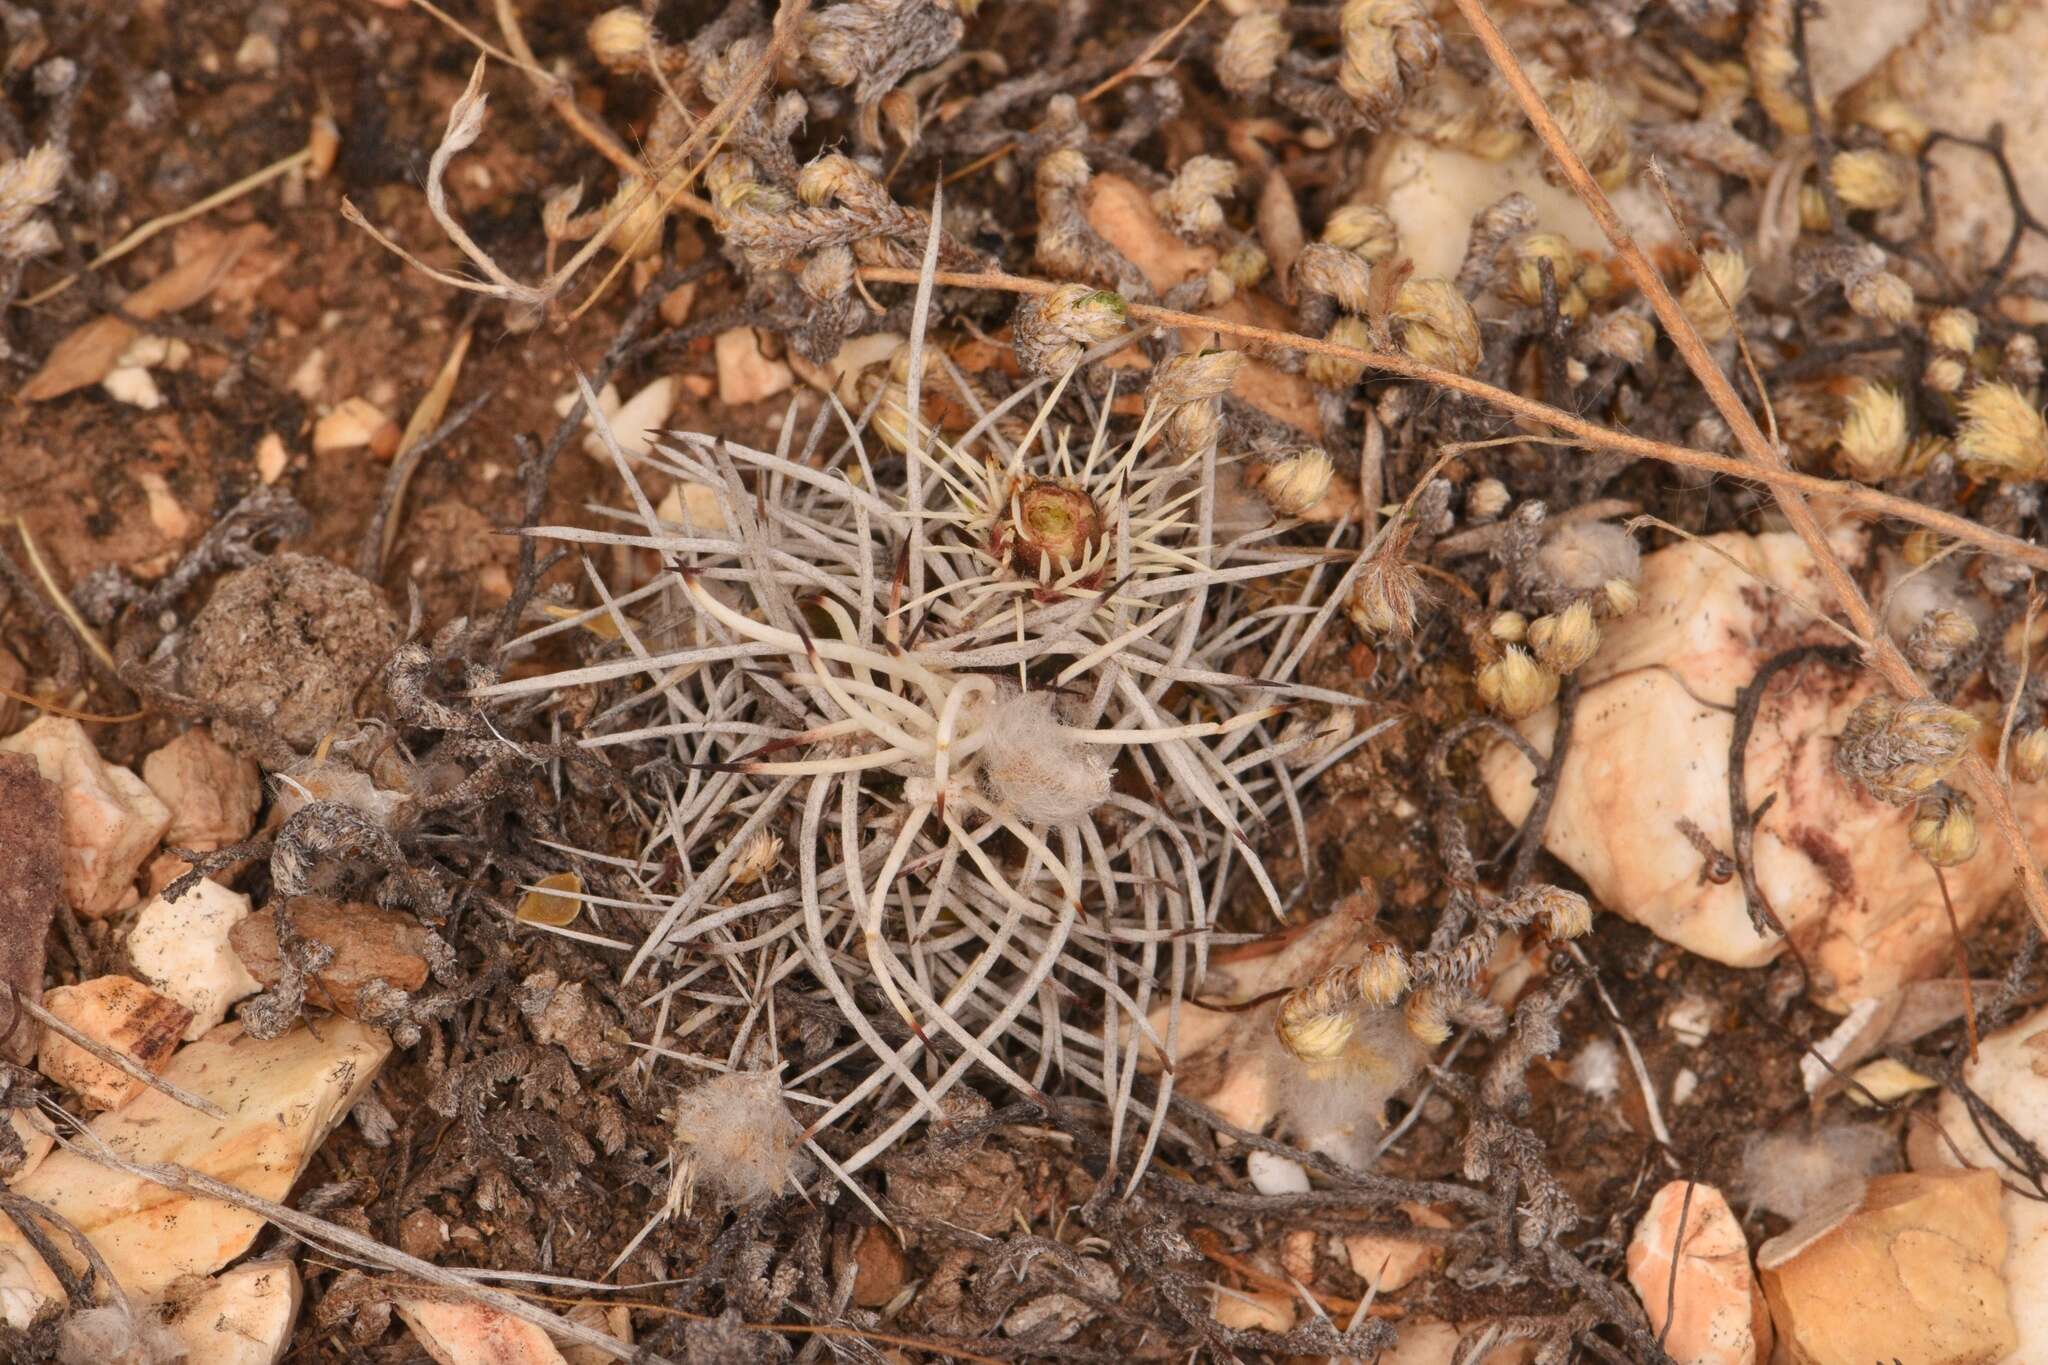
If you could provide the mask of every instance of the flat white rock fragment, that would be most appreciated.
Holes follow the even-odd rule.
[[[322,1019],[318,1038],[302,1023],[278,1039],[263,1041],[246,1036],[239,1023],[226,1024],[180,1050],[161,1075],[216,1104],[230,1115],[226,1123],[209,1117],[153,1089],[91,1123],[91,1132],[124,1159],[141,1164],[179,1164],[271,1201],[283,1201],[325,1137],[367,1089],[392,1047],[385,1032],[344,1017]],[[68,1219],[94,1243],[125,1290],[138,1299],[159,1299],[181,1275],[211,1275],[246,1250],[265,1222],[259,1214],[107,1168],[76,1151],[58,1149],[14,1189]],[[56,1279],[11,1223],[0,1224],[0,1310],[13,1324],[24,1326],[40,1301],[64,1298]]]
[[[204,1291],[179,1303],[167,1316],[164,1325],[194,1365],[277,1365],[287,1351],[302,1298],[302,1286],[296,1267],[287,1259],[250,1261],[220,1274]]]
[[[428,1355],[440,1365],[565,1365],[565,1359],[540,1327],[481,1304],[405,1298],[396,1302],[397,1311]]]
[[[133,894],[132,883],[141,865],[155,850],[171,820],[170,812],[139,777],[128,769],[104,763],[79,722],[48,715],[0,742],[0,750],[33,756],[43,777],[58,787],[65,845],[64,876],[66,898],[79,915],[97,918],[119,909]]]
[[[141,978],[192,1012],[193,1018],[183,1037],[192,1042],[223,1022],[230,1005],[262,989],[228,944],[232,927],[252,912],[250,898],[204,878],[173,903],[159,896],[141,911],[127,941],[130,959]]]

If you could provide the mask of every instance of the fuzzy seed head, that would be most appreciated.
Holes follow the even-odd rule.
[[[1558,676],[1541,665],[1520,645],[1508,645],[1500,658],[1480,670],[1476,681],[1481,701],[1509,720],[1521,720],[1549,705],[1555,699],[1559,685]]]
[[[1504,296],[1526,306],[1539,306],[1542,299],[1542,262],[1549,262],[1558,297],[1562,300],[1576,278],[1579,265],[1578,257],[1564,237],[1554,233],[1528,233],[1515,240],[1506,250],[1507,266],[1499,286]]]
[[[1580,599],[1561,612],[1539,618],[1528,626],[1528,643],[1544,667],[1560,675],[1568,675],[1589,661],[1598,650],[1600,634],[1589,599]]]
[[[1017,312],[1012,342],[1021,365],[1029,374],[1059,375],[1079,362],[1086,350],[1121,333],[1127,316],[1127,307],[1119,294],[1071,282],[1042,297],[1028,299]]]
[[[1589,931],[1592,923],[1592,908],[1587,898],[1580,894],[1557,886],[1545,884],[1532,889],[1535,913],[1533,917],[1542,923],[1546,933],[1554,939],[1575,939]]]
[[[1930,356],[1923,371],[1922,381],[1931,390],[1941,393],[1954,393],[1960,390],[1969,377],[1969,365],[1964,357],[1956,353],[1938,352]]]
[[[1295,260],[1291,277],[1301,290],[1330,297],[1345,312],[1362,316],[1373,310],[1372,275],[1371,266],[1361,255],[1326,242],[1306,244]]]
[[[1572,79],[1552,101],[1553,111],[1568,143],[1603,189],[1614,189],[1627,178],[1632,158],[1625,114],[1606,87],[1592,80]],[[1545,176],[1557,185],[1565,182],[1553,159],[1546,159]]]
[[[1476,523],[1487,523],[1498,519],[1509,505],[1512,496],[1506,485],[1497,478],[1487,477],[1475,481],[1466,493],[1465,510],[1467,518]]]
[[[1835,766],[1840,774],[1861,784],[1873,797],[1901,805],[1927,794],[1955,768],[1980,725],[1970,714],[1928,699],[1903,701],[1876,693],[1860,704],[1848,719],[1836,745]]]
[[[1345,204],[1334,210],[1325,223],[1320,237],[1323,242],[1358,255],[1370,264],[1391,258],[1399,248],[1398,230],[1391,216],[1376,206],[1365,204]]]
[[[1448,1002],[1445,991],[1433,985],[1424,985],[1413,991],[1403,1004],[1405,1022],[1410,1033],[1426,1046],[1435,1047],[1447,1040],[1451,1032]]]
[[[1296,453],[1258,468],[1257,493],[1277,515],[1288,517],[1301,516],[1317,505],[1327,492],[1333,476],[1333,466],[1327,454],[1317,447],[1306,447]]]
[[[1647,359],[1655,344],[1657,331],[1649,320],[1631,312],[1618,311],[1604,315],[1591,328],[1591,344],[1600,355],[1632,365],[1640,365]]]
[[[763,831],[753,835],[731,864],[730,881],[734,887],[745,887],[761,881],[779,861],[784,845],[781,837],[770,832]]]
[[[1229,392],[1245,359],[1245,354],[1240,350],[1220,349],[1197,352],[1183,352],[1164,361],[1155,368],[1146,390],[1147,399],[1166,409],[1218,399]]]
[[[1977,479],[2019,481],[2039,479],[2048,468],[2048,423],[2026,394],[2009,383],[1994,381],[1977,385],[1964,397],[1961,407],[1964,420],[1956,440],[1956,452],[1964,472]]]
[[[1265,251],[1252,242],[1237,243],[1225,250],[1219,260],[1217,269],[1238,289],[1254,287],[1270,271],[1270,260]]]
[[[1935,348],[1967,356],[1975,352],[1980,324],[1974,314],[1963,308],[1950,307],[1937,310],[1928,321],[1928,339]]]
[[[606,11],[592,20],[586,31],[586,38],[593,56],[608,69],[621,72],[630,70],[640,63],[648,43],[649,32],[647,23],[637,8],[621,6]]]
[[[1896,324],[1908,323],[1916,312],[1916,302],[1910,285],[1896,273],[1884,269],[1852,276],[1845,284],[1845,298],[1854,312],[1863,317]]]
[[[2048,776],[2048,728],[2036,727],[2023,731],[2014,739],[2010,752],[2011,769],[2014,777],[2021,781],[2032,783],[2041,781]]]
[[[1152,196],[1153,207],[1171,230],[1185,239],[1201,240],[1225,226],[1225,216],[1221,201],[1235,192],[1238,176],[1237,167],[1230,160],[1210,155],[1198,155],[1190,158],[1168,184]]]
[[[1420,575],[1403,557],[1399,541],[1391,539],[1364,566],[1345,605],[1346,614],[1360,631],[1377,637],[1410,638],[1414,634],[1419,606],[1426,598]]]
[[[2007,338],[1999,363],[1999,378],[2020,388],[2031,390],[2037,386],[2043,377],[2044,363],[2039,343],[2030,332],[2020,331]]]
[[[1702,338],[1709,342],[1719,342],[1732,334],[1735,325],[1730,311],[1738,308],[1746,291],[1749,273],[1746,260],[1740,251],[1711,250],[1702,254],[1699,268],[1687,284],[1680,297],[1682,309]]]
[[[1867,379],[1859,383],[1848,399],[1847,408],[1838,436],[1839,462],[1845,474],[1862,482],[1875,484],[1897,475],[1908,447],[1908,416],[1904,399],[1895,389]]]
[[[1608,585],[1616,579],[1632,586],[1640,576],[1640,552],[1632,536],[1624,528],[1608,522],[1560,522],[1549,532],[1530,564],[1530,571],[1538,596],[1546,601],[1566,601],[1575,596],[1611,592]]]
[[[1029,479],[1014,493],[1003,546],[1018,571],[1027,577],[1043,579],[1084,562],[1101,542],[1103,531],[1102,513],[1092,497],[1082,490],[1044,479]]]
[[[655,255],[661,250],[666,216],[664,184],[657,184],[650,193],[643,178],[627,176],[622,178],[618,189],[606,213],[607,220],[623,211],[624,216],[613,229],[607,243],[614,251],[634,259],[641,259]]]
[[[1314,1063],[1335,1061],[1344,1054],[1355,1028],[1353,1017],[1348,1009],[1331,1013],[1308,1016],[1288,1022],[1284,1014],[1276,1019],[1276,1031],[1282,1042],[1295,1057],[1304,1062]]]
[[[1968,861],[1978,849],[1978,833],[1970,800],[1959,793],[1920,801],[1910,829],[1912,845],[1937,867],[1954,867]]]
[[[825,302],[842,297],[850,291],[856,272],[855,261],[851,247],[836,244],[820,247],[803,266],[796,276],[798,287],[809,298],[817,302]]]
[[[1488,630],[1492,638],[1507,644],[1519,644],[1527,638],[1530,623],[1524,614],[1516,611],[1505,610],[1495,614],[1489,622]]]
[[[1639,604],[1640,594],[1634,583],[1624,578],[1611,578],[1602,587],[1602,600],[1608,615],[1613,618],[1618,619],[1631,614]]]
[[[1390,313],[1401,350],[1418,363],[1468,376],[1477,370],[1482,355],[1478,320],[1470,304],[1450,281],[1436,278],[1410,279],[1401,286]]]
[[[734,1072],[717,1076],[681,1094],[676,1104],[675,1136],[681,1165],[689,1170],[692,1179],[711,1184],[727,1201],[738,1204],[774,1196],[810,1169],[800,1143],[800,1127],[787,1108],[778,1076],[773,1072]]]
[[[1264,92],[1289,44],[1289,37],[1279,14],[1261,9],[1235,19],[1218,50],[1214,67],[1219,81],[1231,93],[1242,97],[1258,95]]]
[[[815,207],[826,205],[841,196],[842,191],[865,177],[856,164],[842,153],[824,153],[805,164],[798,173],[796,185],[798,197],[806,204]]]
[[[1318,386],[1342,392],[1347,391],[1359,382],[1366,370],[1364,362],[1324,353],[1312,353],[1307,358],[1305,372],[1310,381]],[[1372,350],[1371,328],[1364,319],[1351,314],[1343,314],[1335,321],[1324,339],[1332,343],[1362,350]]]
[[[1435,66],[1441,54],[1441,34],[1419,0],[1346,0],[1340,11],[1341,60],[1337,83],[1371,125],[1381,123],[1394,113]]]
[[[976,773],[989,799],[1033,824],[1069,825],[1090,815],[1110,794],[1113,772],[1110,754],[1105,746],[1077,741],[1061,722],[1052,694],[1044,691],[1012,691],[987,707],[979,725],[988,735]]]
[[[1909,657],[1921,668],[1936,672],[1948,668],[1961,653],[1975,643],[1979,636],[1978,626],[1967,614],[1951,608],[1936,608],[1926,613],[1910,632],[1906,647]]]
[[[1882,149],[1867,148],[1838,152],[1832,159],[1831,180],[1842,205],[1853,210],[1889,211],[1904,202],[1913,185],[1912,171],[1901,159]]]

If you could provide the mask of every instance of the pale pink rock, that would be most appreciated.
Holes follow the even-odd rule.
[[[80,723],[67,718],[45,716],[0,743],[0,750],[33,756],[43,777],[58,787],[65,842],[64,877],[66,898],[77,913],[94,919],[114,912],[134,897],[133,881],[139,869],[155,850],[170,822],[171,814],[140,777],[125,768],[103,762]]]
[[[47,991],[42,1002],[50,1014],[92,1040],[124,1054],[153,1073],[164,1070],[193,1015],[176,1001],[127,976],[110,975]],[[99,1109],[116,1109],[142,1092],[146,1084],[60,1035],[53,1029],[45,1029],[36,1063],[44,1075]]]
[[[1667,1305],[1672,1308],[1664,1348],[1681,1365],[1755,1365],[1768,1359],[1772,1337],[1767,1305],[1751,1269],[1749,1249],[1741,1227],[1719,1190],[1703,1184],[1688,1185],[1682,1179],[1660,1188],[1637,1227],[1628,1252],[1628,1277],[1643,1303],[1653,1331],[1666,1333]],[[1673,1253],[1683,1213],[1683,1241],[1673,1282]]]
[[[1752,929],[1739,880],[1707,878],[1687,824],[1725,854],[1732,846],[1727,763],[1734,695],[1765,661],[1794,644],[1841,640],[1798,603],[1827,602],[1827,590],[1805,545],[1790,533],[1728,533],[1645,556],[1637,612],[1607,627],[1600,650],[1586,666],[1573,743],[1546,834],[1546,847],[1585,879],[1600,904],[1650,928],[1665,940],[1731,966],[1756,967],[1778,958],[1786,944]],[[1875,684],[1866,670],[1845,671],[1811,663],[1780,673],[1764,701],[1747,750],[1746,783],[1751,803],[1778,794],[1757,826],[1753,855],[1759,884],[1816,973],[1815,1002],[1838,1012],[1944,969],[1951,959],[1951,933],[1936,875],[1907,838],[1914,811],[1875,801],[1833,771],[1834,735]],[[1963,931],[1999,903],[2013,883],[2010,867],[1987,832],[1979,856],[1944,873]],[[1495,804],[1509,821],[1521,821],[1533,802],[1533,767],[1505,743],[1487,754],[1482,771]],[[2048,787],[2036,784],[2015,791],[2016,809],[2038,845],[2048,841]],[[1555,729],[1555,708],[1532,715],[1520,728],[1540,752],[1548,749]]]
[[[1430,1243],[1404,1239],[1396,1235],[1354,1234],[1342,1239],[1352,1272],[1380,1292],[1391,1292],[1403,1288],[1434,1263],[1441,1253],[1440,1247]],[[1405,1201],[1398,1206],[1417,1227],[1448,1230],[1453,1224],[1442,1214],[1428,1206]]]
[[[766,357],[762,351],[758,334],[751,327],[736,327],[718,335],[714,343],[714,355],[717,371],[719,400],[728,405],[751,403],[782,393],[795,383],[795,372],[786,362]]]
[[[1413,1318],[1400,1320],[1395,1325],[1398,1336],[1396,1345],[1380,1355],[1372,1365],[1452,1365],[1460,1342],[1468,1333],[1454,1324],[1437,1319]],[[1538,1349],[1532,1342],[1516,1341],[1493,1347],[1470,1365],[1529,1365]],[[1484,1324],[1473,1324],[1472,1331],[1483,1330]]]
[[[262,798],[261,775],[255,763],[224,748],[203,728],[193,728],[146,756],[141,767],[144,783],[172,815],[163,837],[165,844],[203,852],[215,850],[245,839],[253,829]]]
[[[396,1303],[397,1311],[427,1354],[440,1365],[565,1365],[565,1359],[544,1331],[535,1325],[481,1304],[403,1298]]]
[[[287,1352],[302,1299],[302,1285],[294,1263],[282,1258],[246,1262],[213,1278],[201,1292],[189,1298],[177,1298],[165,1317],[165,1326],[176,1341],[185,1348],[187,1361],[197,1365],[277,1365]]]

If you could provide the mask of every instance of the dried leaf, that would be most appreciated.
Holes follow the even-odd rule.
[[[572,872],[553,874],[541,880],[521,900],[515,911],[515,918],[521,922],[553,927],[563,927],[573,923],[580,913],[583,885],[579,876]]]

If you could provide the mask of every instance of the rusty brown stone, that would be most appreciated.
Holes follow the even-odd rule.
[[[306,983],[306,1001],[352,1018],[357,1016],[357,998],[363,987],[378,979],[403,991],[416,991],[426,984],[429,969],[425,955],[429,931],[410,916],[361,902],[342,902],[314,896],[299,896],[285,902],[290,923],[300,936],[333,950],[333,960]],[[237,923],[230,933],[230,944],[251,974],[267,988],[276,985],[283,975],[276,934],[278,908],[274,905]]]

